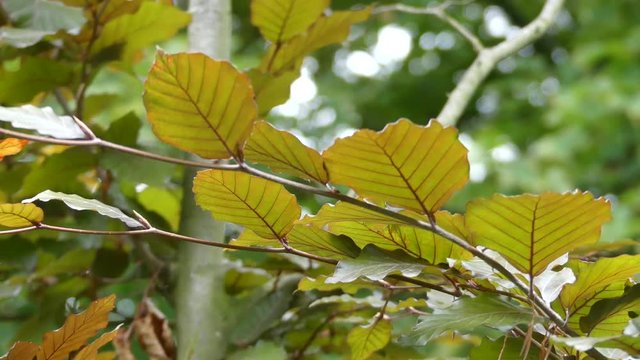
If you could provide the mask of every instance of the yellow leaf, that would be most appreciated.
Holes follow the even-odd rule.
[[[252,69],[246,73],[250,78],[252,83],[259,111],[259,116],[265,117],[273,107],[285,103],[288,99],[290,95],[290,86],[293,82],[299,76],[298,71],[290,71],[275,75],[264,73],[256,69]]]
[[[560,295],[560,301],[564,309],[569,316],[568,325],[577,330],[580,329],[579,322],[580,318],[587,315],[595,302],[607,298],[612,298],[620,296],[624,293],[625,285],[629,279],[640,272],[640,255],[631,256],[629,255],[624,255],[612,258],[603,258],[594,263],[590,263],[578,262],[573,266],[576,277],[576,281],[572,284],[567,284],[563,289]]]
[[[322,16],[314,23],[306,33],[299,35],[284,43],[271,45],[264,57],[259,68],[264,73],[270,73],[274,74],[297,68],[300,64],[304,56],[318,49],[328,45],[342,42],[346,39],[353,24],[364,21],[371,15],[371,7],[365,9],[356,11],[337,11],[329,16]]]
[[[228,62],[214,60],[201,53],[185,53],[170,55],[159,52],[145,84],[144,103],[155,134],[163,141],[186,151],[192,152],[205,158],[220,159],[239,156],[239,150],[248,136],[257,115],[257,108],[250,82],[247,76],[239,72]]]
[[[339,260],[351,257],[356,257],[360,250],[349,239],[341,238],[320,229],[316,227],[302,224],[296,224],[286,236],[287,243],[294,249],[320,256]],[[246,230],[236,239],[230,242],[235,245],[269,247],[281,247],[280,243],[276,240],[262,238],[250,230]]]
[[[252,133],[244,148],[244,155],[247,160],[269,166],[273,171],[287,174],[310,180],[316,180],[322,183],[328,183],[328,175],[324,167],[324,162],[321,155],[315,150],[304,145],[293,135],[285,131],[278,130],[265,121],[258,121],[255,125]]]
[[[171,37],[180,29],[189,24],[191,16],[187,13],[175,7],[154,2],[144,1],[136,12],[132,14],[113,13],[109,14],[113,20],[106,23],[99,36],[91,48],[91,54],[95,55],[108,48],[122,46],[122,58],[128,61],[132,60],[135,51]],[[121,7],[120,11],[132,10]]]
[[[27,145],[29,141],[20,139],[12,138],[7,138],[0,141],[0,161],[2,161],[5,156],[15,155],[21,152],[23,148]]]
[[[76,360],[95,360],[98,355],[98,350],[103,346],[111,342],[118,334],[118,332],[121,330],[119,325],[117,328],[112,331],[103,334],[97,339],[90,344],[81,349],[73,359]]]
[[[233,222],[254,231],[258,236],[270,239],[283,239],[293,226],[294,221],[299,218],[301,210],[294,195],[288,192],[282,185],[241,172],[216,170],[206,170],[198,172],[194,182],[194,190],[196,202],[199,206],[211,212],[217,220]]]
[[[351,349],[351,360],[364,360],[370,358],[373,353],[385,347],[389,343],[391,336],[392,328],[391,321],[384,319],[376,319],[370,324],[356,327],[351,330],[347,338],[347,341]]]
[[[604,198],[594,199],[590,193],[581,193],[577,192],[561,194],[548,192],[537,196],[529,194],[514,196],[495,195],[488,199],[479,199],[471,201],[468,205],[465,217],[467,227],[475,244],[485,246],[498,252],[519,270],[532,277],[544,271],[547,265],[562,255],[578,247],[597,242],[599,238],[602,224],[610,220],[610,204]]]
[[[410,226],[392,224],[368,223],[360,221],[347,221],[343,222],[334,222],[327,224],[328,231],[335,234],[349,236],[361,250],[370,243],[383,249],[390,250],[402,249],[412,256],[424,259],[433,264],[447,263],[447,258],[458,259],[471,257],[470,253],[446,239],[429,231]],[[466,238],[463,215],[451,214],[445,211],[440,211],[435,214],[436,223],[446,230],[460,237]]]
[[[10,227],[15,228],[31,226],[42,221],[44,216],[43,211],[33,204],[0,204],[0,226]]]
[[[108,323],[108,314],[114,308],[115,300],[115,295],[109,296],[92,302],[84,312],[68,316],[63,326],[57,330],[45,334],[43,340],[43,344],[38,351],[37,356],[38,360],[58,360],[67,359],[69,354],[83,346],[90,338],[96,335],[98,331],[104,328]]]
[[[332,182],[349,186],[362,197],[417,211],[424,214],[431,214],[440,208],[454,193],[465,185],[468,180],[469,166],[467,158],[467,150],[457,138],[457,129],[450,127],[444,128],[436,121],[432,121],[425,127],[416,125],[406,119],[401,119],[378,132],[367,130],[360,130],[350,137],[338,140],[323,154]]]
[[[14,344],[7,355],[6,360],[30,360],[34,359],[38,350],[38,346],[36,344],[29,342],[25,342],[19,341]]]
[[[328,224],[336,222],[358,221],[365,223],[393,224],[404,225],[404,221],[388,216],[372,210],[349,203],[341,201],[339,201],[334,204],[324,204],[315,216],[307,216],[300,221],[300,223],[309,224],[313,224],[318,227],[322,227]]]
[[[258,27],[265,38],[275,43],[285,41],[305,31],[311,24],[315,22],[329,4],[329,0],[253,0],[251,4],[251,20],[254,25]]]

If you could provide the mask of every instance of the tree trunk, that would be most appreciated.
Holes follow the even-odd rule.
[[[225,260],[221,249],[194,244],[182,243],[179,250],[178,279],[176,292],[177,318],[178,360],[212,360],[224,358],[227,346],[225,333],[226,321],[225,315],[228,311],[230,303],[224,289],[224,278],[226,270]],[[230,55],[231,29],[231,7],[230,0],[190,0],[189,10],[192,15],[192,22],[188,31],[190,51],[204,53],[216,59],[228,59]],[[224,223],[212,221],[211,215],[196,206],[192,190],[192,182],[195,175],[195,169],[186,169],[183,182],[184,198],[182,205],[181,224],[181,234],[208,239],[218,242],[224,242]]]

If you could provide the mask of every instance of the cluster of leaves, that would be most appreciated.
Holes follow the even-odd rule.
[[[496,195],[471,201],[463,214],[453,214],[442,209],[446,202],[467,183],[469,174],[467,152],[454,128],[443,128],[435,119],[423,127],[403,118],[377,132],[364,129],[334,143],[321,153],[302,144],[295,136],[262,120],[271,108],[287,99],[289,84],[297,77],[303,57],[318,48],[345,40],[351,24],[366,20],[371,10],[339,11],[323,16],[329,1],[252,1],[252,21],[271,44],[258,67],[242,73],[229,62],[216,60],[201,54],[158,52],[144,86],[144,107],[153,132],[163,142],[206,159],[194,182],[195,201],[217,219],[239,224],[245,230],[228,245],[297,255],[314,261],[308,263],[286,257],[253,259],[254,268],[240,267],[229,271],[229,292],[239,294],[241,308],[255,311],[237,315],[229,338],[238,347],[254,346],[233,354],[239,359],[269,352],[282,357],[284,350],[262,339],[283,341],[295,358],[302,358],[307,351],[342,352],[348,347],[354,359],[428,356],[433,346],[450,339],[450,332],[461,333],[461,347],[476,343],[469,357],[483,359],[522,353],[522,357],[578,355],[596,346],[611,357],[640,355],[635,317],[640,303],[632,278],[640,271],[638,257],[625,255],[588,262],[575,256],[598,241],[602,225],[610,219],[610,203],[587,192],[527,194],[515,196]],[[115,49],[119,61],[132,61],[140,47],[173,34],[159,34],[146,22],[167,17],[149,11],[175,12],[176,28],[187,15],[170,6],[145,1],[105,19],[112,2],[83,4],[88,20],[77,35],[57,29],[32,29],[28,27],[6,29],[18,39],[12,46],[27,46],[51,38],[83,48],[84,67],[93,66]],[[105,134],[71,116],[58,116],[49,108],[28,106],[0,107],[0,120],[52,138],[30,137],[65,145],[98,145],[136,154],[128,137],[116,149],[107,140],[118,140],[120,121],[114,122]],[[4,235],[56,228],[44,223],[44,211],[30,202],[59,199],[75,210],[92,210],[123,222],[130,230],[114,231],[109,235],[133,235],[156,230],[143,215],[130,216],[99,201],[52,191],[34,192],[33,188],[17,192],[21,198],[39,193],[33,199],[0,205],[0,225],[13,228]],[[49,258],[38,266],[41,279],[89,267],[94,258],[69,265],[88,254],[81,250],[66,259]],[[315,215],[302,216],[303,208],[290,190],[315,194],[339,201],[322,207]],[[72,148],[48,158],[43,165],[60,171],[60,164],[70,160]],[[69,80],[34,91],[17,100],[2,100],[8,103],[32,101],[36,94],[53,89]],[[94,166],[95,154],[88,154],[87,167],[74,170],[73,177]],[[42,180],[48,173],[41,172],[30,182],[42,190]],[[291,292],[296,288],[305,294],[292,305]],[[74,114],[85,120],[92,115],[81,108]],[[40,37],[30,44],[23,36],[36,32]],[[279,272],[273,282],[263,269]],[[32,57],[26,57],[17,74],[23,72]],[[74,159],[87,158],[86,152],[74,152]],[[256,169],[255,163],[283,176]],[[80,83],[76,93],[83,94],[87,83]],[[285,6],[282,12],[269,11],[276,6]],[[76,110],[84,100],[82,95],[76,99]],[[74,232],[70,227],[57,227],[59,231]],[[74,296],[90,287],[81,285]],[[68,351],[77,350],[89,337]]]

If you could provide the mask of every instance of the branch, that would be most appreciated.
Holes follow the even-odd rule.
[[[374,14],[394,11],[412,14],[432,15],[449,24],[453,28],[466,40],[470,43],[476,52],[480,52],[484,50],[484,46],[478,37],[476,36],[457,20],[446,13],[447,8],[455,3],[451,1],[446,1],[441,4],[436,6],[422,7],[416,7],[403,4],[397,4],[379,7],[374,10]],[[454,2],[459,5],[469,2],[467,1]]]
[[[476,90],[494,68],[498,62],[513,54],[525,46],[533,42],[539,38],[550,28],[563,6],[565,0],[547,0],[540,14],[530,23],[518,31],[513,36],[490,48],[486,48],[479,52],[475,60],[466,71],[464,75],[451,94],[437,118],[445,126],[455,125],[470,101]]]

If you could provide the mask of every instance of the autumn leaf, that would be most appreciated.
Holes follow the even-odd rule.
[[[139,343],[148,355],[153,359],[174,359],[176,355],[176,349],[169,323],[163,313],[155,306],[151,300],[147,298],[141,304],[139,315],[135,319],[133,324]]]
[[[215,159],[225,159],[231,157],[240,157],[240,149],[249,135],[257,115],[257,108],[249,78],[234,68],[229,62],[214,60],[201,53],[182,53],[169,56],[160,51],[145,83],[144,103],[154,132],[162,141],[206,158]]]
[[[253,0],[251,4],[251,20],[254,25],[258,27],[265,38],[275,43],[285,41],[305,31],[311,24],[315,22],[329,4],[329,0]]]
[[[216,170],[199,171],[195,179],[193,188],[197,204],[204,209],[210,211],[217,220],[233,222],[254,231],[258,236],[269,239],[282,239],[292,228],[295,220],[300,217],[301,209],[296,200],[295,196],[287,191],[282,185],[254,176],[241,172]]]
[[[108,315],[115,305],[115,295],[109,296],[92,302],[84,312],[68,316],[63,326],[55,331],[49,332],[44,335],[42,346],[38,349],[37,360],[59,360],[66,359],[70,353],[81,348],[90,338],[96,335],[98,331],[104,328],[108,323]]]
[[[31,226],[42,221],[44,216],[42,209],[32,204],[0,204],[0,226],[16,228]]]
[[[14,344],[11,348],[6,356],[6,360],[31,360],[35,358],[38,350],[38,345],[30,342],[25,342],[19,341]]]
[[[597,242],[600,236],[601,225],[611,219],[609,202],[602,198],[594,199],[590,193],[581,193],[577,192],[560,194],[547,192],[537,196],[529,194],[514,196],[495,195],[488,199],[475,199],[468,204],[465,216],[467,227],[475,244],[484,246],[498,252],[520,271],[529,275],[530,278],[543,272],[550,263],[562,255],[578,247]]]
[[[432,120],[427,127],[416,125],[406,119],[401,119],[387,126],[380,133],[369,130],[360,130],[348,138],[340,139],[323,153],[332,182],[349,186],[362,197],[417,211],[424,214],[431,214],[440,208],[454,193],[465,185],[468,180],[469,164],[467,157],[467,150],[458,139],[456,129],[451,127],[444,128],[436,121]]]
[[[81,349],[73,359],[74,360],[96,360],[98,356],[98,350],[102,347],[114,340],[121,330],[120,325],[117,328],[109,332],[103,334],[97,339],[90,344]]]

